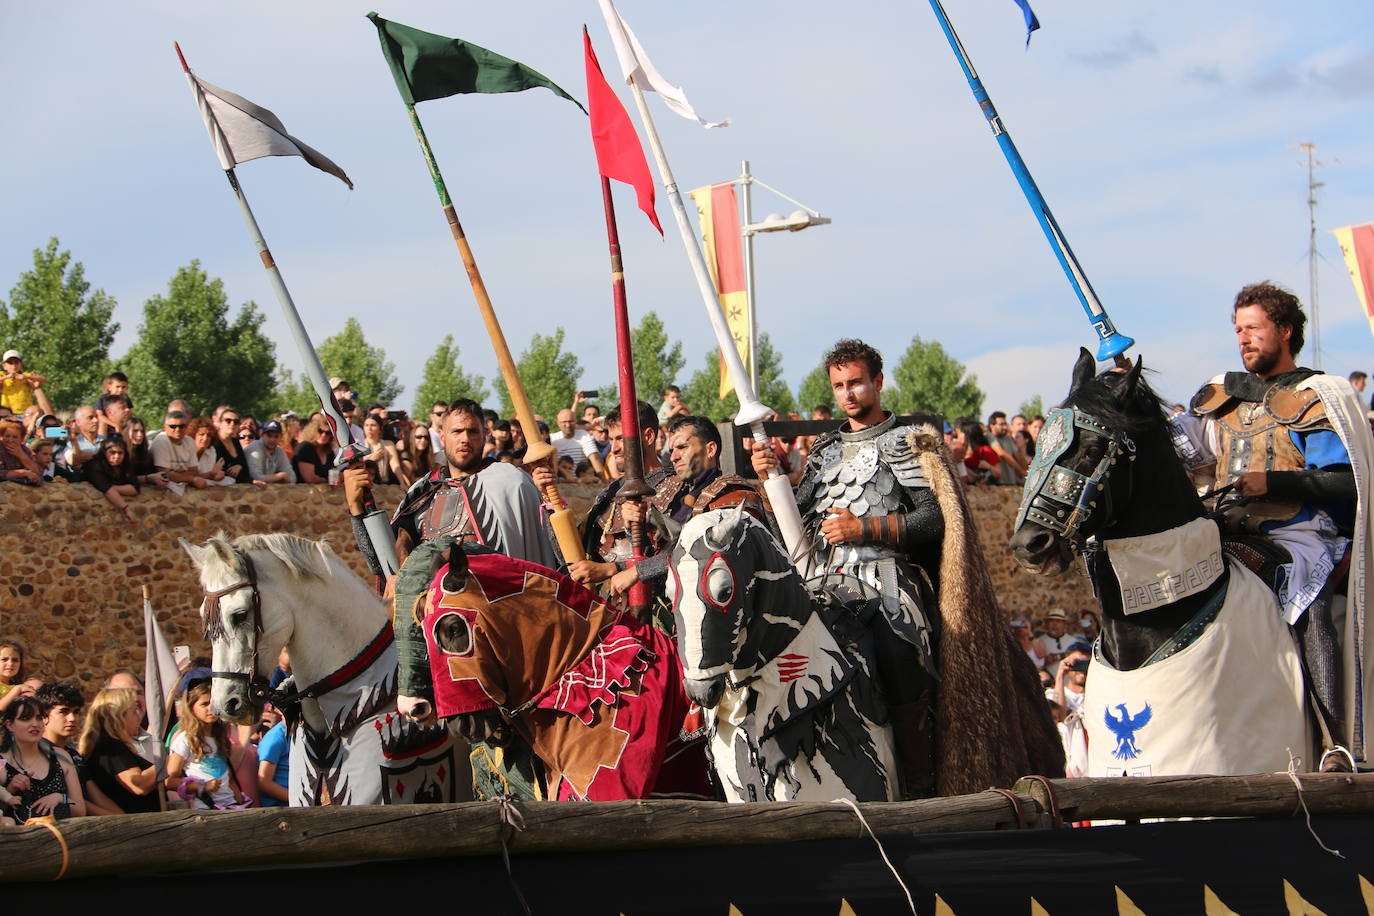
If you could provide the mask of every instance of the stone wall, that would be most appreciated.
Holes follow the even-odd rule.
[[[191,561],[176,543],[179,537],[198,543],[219,530],[231,535],[284,531],[310,538],[327,538],[335,551],[361,576],[367,572],[354,543],[340,491],[324,486],[229,487],[192,491],[180,498],[165,493],[146,493],[131,502],[143,523],[134,529],[89,485],[58,482],[38,490],[13,484],[0,485],[0,550],[7,559],[0,583],[0,635],[18,637],[28,649],[27,669],[32,677],[77,680],[90,697],[108,672],[120,666],[143,670],[142,589],[147,588],[153,609],[172,645],[190,645],[193,656],[209,653],[199,627],[200,587]],[[1053,606],[1072,611],[1094,605],[1085,580],[1073,573],[1051,581],[1032,576],[1018,569],[1006,548],[1020,491],[1003,488],[973,492],[970,500],[1004,609],[1040,615]],[[596,489],[592,487],[568,486],[563,491],[577,514],[584,513]],[[376,493],[380,505],[390,510],[401,494],[398,487],[383,487]]]

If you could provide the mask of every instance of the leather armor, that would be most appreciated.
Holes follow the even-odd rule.
[[[1302,432],[1332,429],[1316,390],[1270,385],[1259,402],[1245,400],[1228,392],[1222,384],[1208,383],[1194,396],[1191,407],[1193,414],[1213,420],[1217,430],[1217,485],[1223,486],[1233,483],[1245,472],[1298,471],[1306,468],[1305,458],[1289,436],[1290,431]],[[1258,500],[1223,508],[1223,520],[1231,530],[1259,531],[1264,523],[1291,520],[1302,508],[1302,504],[1292,500]]]
[[[480,540],[471,513],[471,497],[460,479],[446,479],[436,489],[430,502],[416,517],[416,526],[424,540],[449,535]]]

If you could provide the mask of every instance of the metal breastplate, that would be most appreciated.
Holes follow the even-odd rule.
[[[1298,418],[1281,415],[1272,408],[1275,389],[1271,389],[1262,402],[1234,400],[1215,415],[1218,430],[1219,448],[1217,467],[1219,484],[1232,484],[1245,472],[1292,471],[1305,469],[1306,460],[1289,435],[1291,423]],[[1243,527],[1253,528],[1266,522],[1290,520],[1301,510],[1302,504],[1296,501],[1264,500],[1249,503],[1243,507],[1244,520],[1235,520]]]
[[[435,492],[428,505],[417,514],[416,526],[424,540],[447,535],[466,538],[476,538],[475,524],[472,519],[469,505],[471,494],[466,493],[459,481],[446,480]]]
[[[817,527],[832,509],[847,509],[858,517],[879,517],[908,511],[911,507],[905,491],[928,487],[920,468],[918,457],[908,441],[908,427],[894,427],[895,418],[890,417],[884,422],[857,432],[840,432],[837,439],[822,448],[811,494],[812,507],[808,520],[808,527]],[[893,555],[893,550],[883,545],[862,545],[853,549],[873,557]]]

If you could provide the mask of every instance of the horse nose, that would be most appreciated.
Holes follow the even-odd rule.
[[[688,697],[704,709],[715,709],[723,694],[725,683],[725,675],[719,675],[713,678],[700,680],[696,679],[685,679],[683,685]]]
[[[228,719],[232,719],[237,716],[242,706],[241,700],[236,697],[228,697],[223,704],[224,712],[223,718]]]
[[[1014,534],[1008,543],[1019,561],[1023,562],[1044,556],[1053,547],[1054,537],[1052,533],[1043,529],[1031,530],[1024,528]]]

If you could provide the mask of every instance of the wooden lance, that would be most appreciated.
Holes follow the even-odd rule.
[[[471,286],[517,418],[525,434],[527,449],[524,460],[528,464],[551,459],[556,453],[555,447],[542,441],[521,379],[466,237],[414,105],[406,103],[411,122],[441,202],[444,213],[469,278]],[[586,559],[576,525],[554,482],[541,490],[547,505],[551,507],[550,523],[566,563]]]
[[[656,491],[644,480],[643,446],[639,416],[622,258],[609,179],[603,175],[601,181],[604,208],[606,217],[610,257],[618,363],[618,375],[620,394],[620,415],[624,464],[624,478],[618,494],[621,501],[640,500],[654,495]],[[629,607],[638,614],[647,615],[652,599],[652,591],[647,583],[637,581],[629,590]],[[645,529],[641,521],[629,525],[632,554],[628,565],[633,566],[645,557]]]

